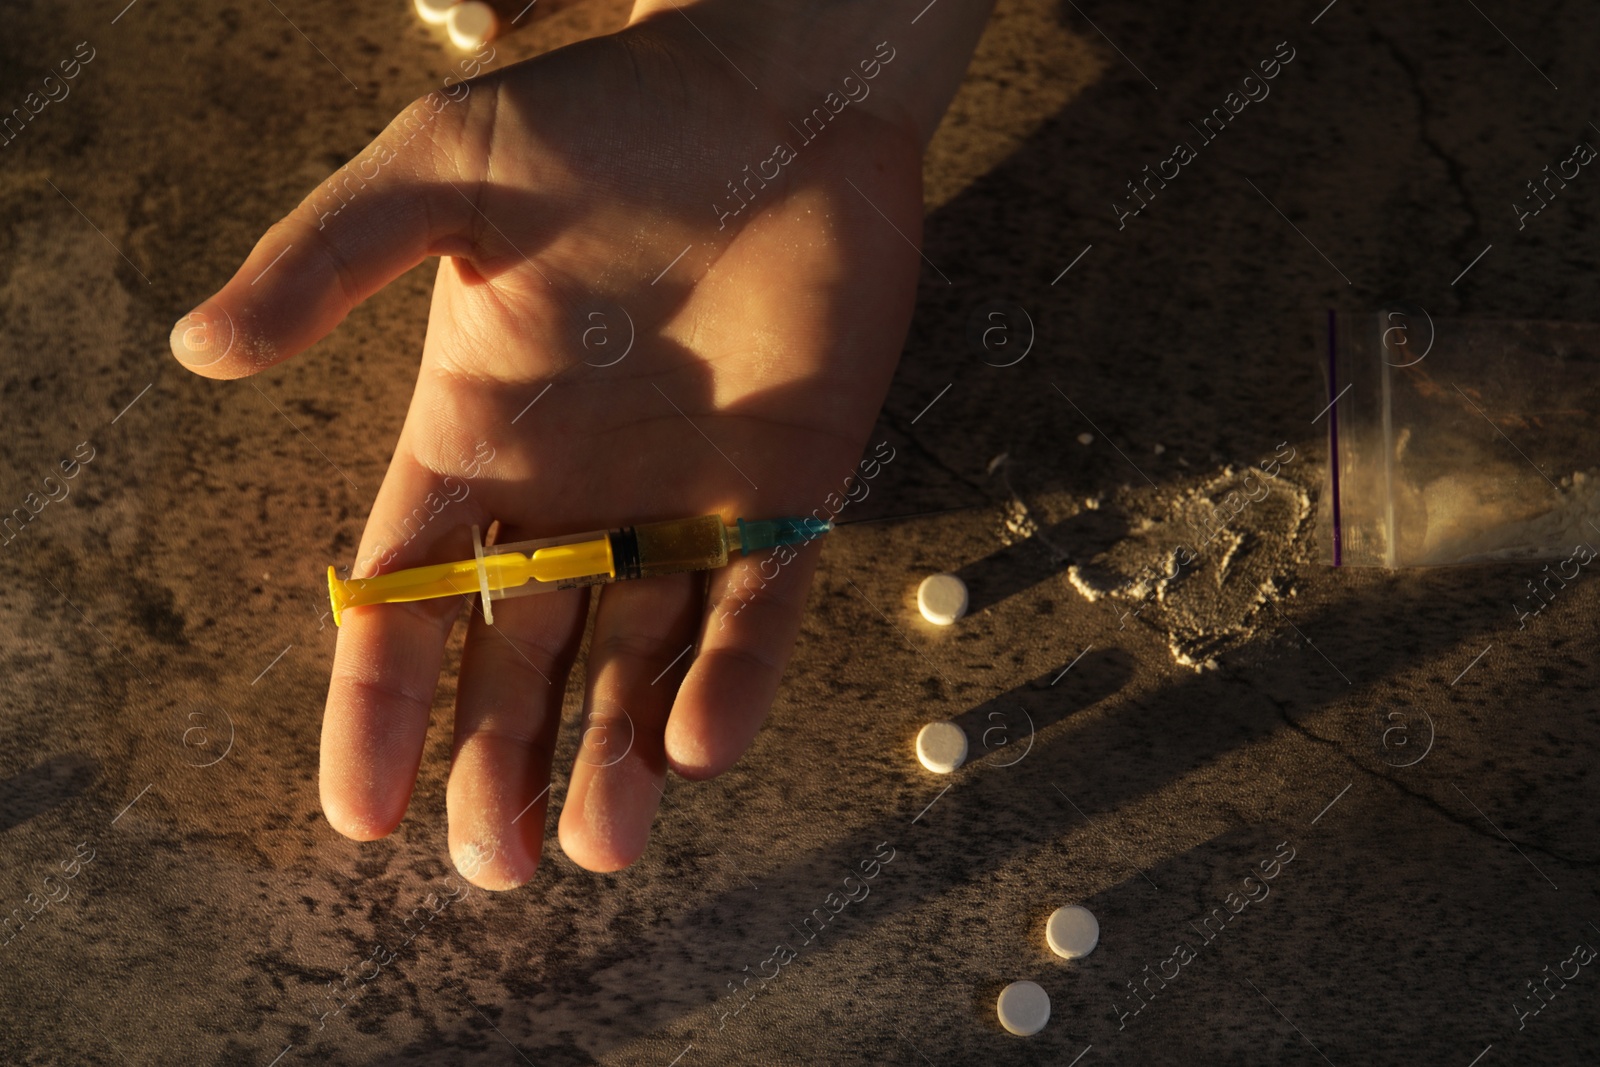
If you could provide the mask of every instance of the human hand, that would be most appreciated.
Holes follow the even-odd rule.
[[[715,512],[730,518],[811,514],[855,467],[886,391],[909,321],[919,269],[921,151],[929,132],[926,113],[887,90],[843,107],[809,142],[791,125],[883,56],[860,34],[836,62],[780,60],[769,26],[752,30],[747,9],[711,0],[678,12],[639,10],[629,27],[488,75],[409,125],[399,118],[366,151],[264,235],[234,277],[173,330],[174,355],[206,377],[241,378],[297,354],[331,331],[357,304],[430,254],[441,257],[413,401],[363,537],[354,577],[470,556],[469,526],[499,521],[501,542]],[[668,766],[690,779],[721,774],[743,753],[771,704],[795,638],[819,547],[808,546],[770,582],[752,579],[759,558],[739,559],[723,571],[601,586],[584,696],[584,735],[560,819],[560,845],[577,864],[599,871],[622,868],[642,854]],[[458,868],[482,888],[511,888],[531,879],[541,852],[551,766],[566,679],[585,628],[589,589],[499,601],[493,628],[472,617],[461,664],[447,800],[450,850]],[[321,798],[331,825],[359,841],[383,837],[400,823],[413,790],[446,640],[461,603],[451,599],[348,609],[340,629],[322,731]],[[446,504],[406,545],[383,544],[418,507],[427,513]],[[493,449],[461,494],[460,465]],[[769,181],[778,144],[792,150]]]

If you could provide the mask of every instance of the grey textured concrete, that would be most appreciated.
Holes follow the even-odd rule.
[[[858,516],[970,509],[837,531],[826,544],[799,646],[769,723],[735,771],[708,783],[671,780],[647,855],[624,873],[591,875],[551,848],[533,884],[508,894],[448,890],[443,809],[457,636],[408,819],[390,839],[350,843],[321,819],[316,782],[319,719],[333,646],[322,568],[352,555],[408,399],[433,270],[411,271],[309,354],[244,382],[190,376],[166,352],[169,325],[230,274],[259,234],[457,61],[404,5],[111,3],[10,5],[0,49],[0,105],[9,111],[84,40],[94,57],[0,156],[0,508],[19,506],[63,460],[91,456],[0,558],[0,913],[0,1060],[33,1064],[1224,1064],[1591,1064],[1600,1058],[1600,974],[1574,945],[1598,945],[1596,581],[1578,581],[1522,630],[1510,605],[1539,567],[1523,564],[1387,574],[1335,572],[1318,563],[1313,516],[1325,454],[1316,313],[1406,297],[1441,315],[1594,320],[1600,178],[1588,174],[1519,231],[1524,183],[1596,131],[1593,8],[1570,2],[1113,5],[1004,0],[927,162],[926,272],[906,351],[875,436],[897,449]],[[1148,559],[1203,499],[1219,499],[1285,441],[1295,456],[1182,585],[1134,616],[1128,596],[1085,596]],[[1294,52],[1271,86],[1122,229],[1113,205],[1282,41]],[[625,4],[584,0],[550,9],[500,47],[506,61],[621,25]],[[971,343],[973,318],[993,300],[1025,309],[1037,338],[1021,363]],[[948,780],[920,770],[911,738],[935,717],[967,726],[974,759]],[[941,569],[969,579],[974,613],[940,632],[915,616],[915,583]],[[1053,1020],[1028,1040],[999,1029],[994,996],[1023,977],[1049,991]],[[1043,920],[1070,901],[1099,916],[1100,947],[1070,964],[1048,953]],[[780,943],[787,963],[737,1015],[728,985],[769,968]],[[827,910],[861,862],[888,855],[861,899]],[[559,799],[575,742],[568,730],[557,758]],[[333,981],[352,1003],[320,1022]]]

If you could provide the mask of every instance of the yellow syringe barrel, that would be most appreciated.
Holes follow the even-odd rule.
[[[586,577],[603,580],[615,577],[615,567],[608,535],[585,535],[583,540],[546,544],[525,553],[513,550],[518,546],[494,546],[485,550],[482,562],[489,595],[505,594],[532,581],[553,589]],[[395,603],[481,592],[477,559],[407,569],[364,579],[340,580],[331,565],[328,574],[330,598],[337,626],[346,608],[379,603]]]
[[[340,580],[331,566],[328,573],[329,593],[336,625],[348,607],[479,593],[486,621],[492,624],[492,602],[511,597],[610,582],[713,569],[728,565],[731,552],[745,553],[813,540],[832,529],[832,521],[808,518],[737,521],[732,527],[715,514],[552,538],[484,546],[474,526],[474,559],[412,568],[363,579]]]

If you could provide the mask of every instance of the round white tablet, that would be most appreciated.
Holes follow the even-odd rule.
[[[1020,1036],[1031,1036],[1044,1028],[1050,1016],[1050,1003],[1047,993],[1036,983],[1029,981],[1018,981],[1009,985],[1000,993],[997,1003],[997,1013],[1002,1026],[1011,1033]]]
[[[951,625],[966,612],[968,605],[968,591],[963,581],[954,574],[937,574],[924,579],[919,586],[917,595],[919,610],[927,621],[939,625]]]
[[[1074,904],[1057,909],[1049,918],[1046,931],[1047,941],[1051,950],[1061,957],[1067,959],[1079,958],[1091,953],[1098,943],[1099,929],[1097,919],[1088,909]]]
[[[916,743],[918,759],[927,770],[943,774],[951,773],[964,763],[968,749],[967,737],[961,727],[955,723],[946,721],[926,724],[918,733]]]
[[[495,36],[498,28],[498,21],[494,9],[479,0],[467,0],[450,8],[447,19],[447,30],[453,44],[463,51],[474,51],[480,48]]]
[[[421,19],[428,24],[437,25],[445,23],[451,10],[458,0],[414,0],[416,10]]]

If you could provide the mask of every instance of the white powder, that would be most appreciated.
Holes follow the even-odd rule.
[[[1117,604],[1115,629],[1144,625],[1160,634],[1175,664],[1200,672],[1219,668],[1219,657],[1256,639],[1267,601],[1293,595],[1292,578],[1310,554],[1313,543],[1305,534],[1313,506],[1308,492],[1285,476],[1270,479],[1253,470],[1230,465],[1216,468],[1210,477],[1178,490],[1143,497],[1123,539],[1091,559],[1066,568],[1066,581],[1091,604],[1107,599]],[[1206,581],[1190,581],[1192,574],[1205,571]]]
[[[1448,475],[1431,482],[1421,493],[1427,528],[1420,553],[1406,562],[1429,564],[1568,556],[1578,544],[1588,544],[1600,531],[1600,471],[1592,470],[1562,478],[1558,487],[1549,494],[1554,503],[1541,509],[1540,501],[1509,495],[1499,489],[1506,481],[1492,472],[1477,471]]]
[[[1114,591],[1117,584],[1094,579],[1079,565],[1071,565],[1067,571],[1068,579],[1075,589],[1091,603]]]
[[[1008,545],[1030,538],[1037,532],[1038,527],[1025,504],[1015,495],[1007,503],[1003,520],[1002,541]]]

